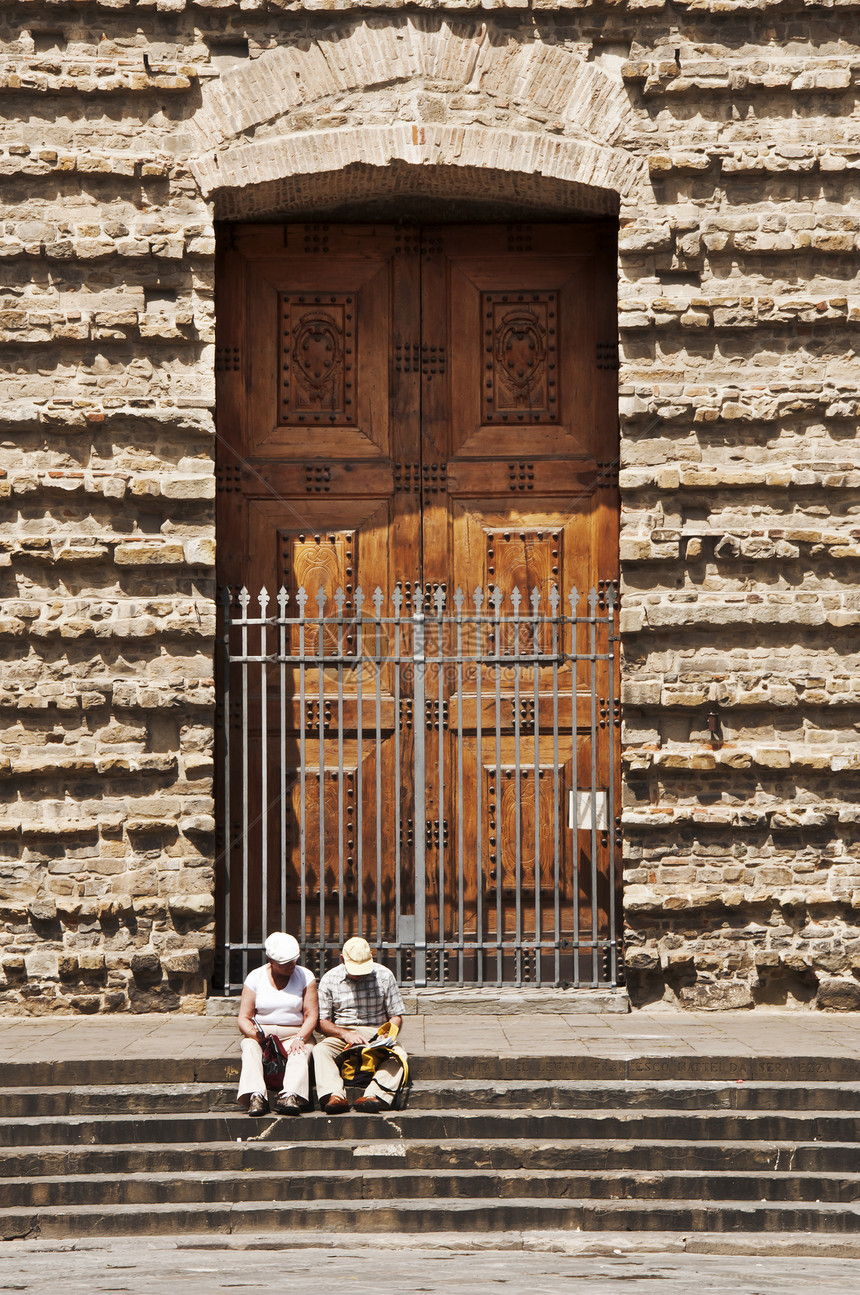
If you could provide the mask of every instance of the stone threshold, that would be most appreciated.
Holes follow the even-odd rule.
[[[406,1015],[456,1015],[507,1016],[543,1014],[565,1015],[596,1014],[627,1014],[631,1010],[627,988],[582,989],[551,987],[544,989],[538,987],[490,986],[467,988],[453,986],[449,989],[431,988],[405,989],[402,993]],[[238,1013],[239,995],[208,998],[206,1005],[206,1016],[232,1016]]]

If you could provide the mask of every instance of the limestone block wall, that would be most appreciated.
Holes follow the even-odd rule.
[[[637,104],[653,197],[621,221],[620,254],[621,392],[625,667],[625,862],[626,960],[633,994],[697,1007],[811,1003],[823,1008],[856,1007],[860,1001],[860,839],[858,831],[860,661],[858,364],[860,238],[857,14],[851,7],[783,6],[725,7],[705,4],[665,22],[652,15],[647,39],[639,29],[621,73]]]
[[[334,209],[361,192],[360,165],[367,154],[391,192],[445,192],[446,167],[470,168],[476,199],[492,200],[482,168],[511,174],[509,198],[536,215],[605,209],[605,193],[620,192],[619,273],[626,970],[634,1001],[713,1007],[773,1002],[834,1008],[860,1005],[860,484],[858,358],[860,242],[860,5],[759,0],[403,4],[249,0],[0,0],[0,904],[0,1011],[202,1009],[213,959],[215,822],[213,786],[215,218]]]
[[[165,146],[173,121],[186,113],[209,57],[189,19],[160,31],[155,7],[5,3],[0,9],[0,350],[0,779],[0,1011],[202,1009],[212,944],[214,827],[212,781],[214,584],[213,365],[213,224],[184,167]]]

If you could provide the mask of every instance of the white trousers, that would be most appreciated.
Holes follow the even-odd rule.
[[[263,1070],[262,1049],[257,1041],[243,1036],[241,1042],[242,1066],[237,1097],[241,1098],[255,1094],[266,1095],[266,1088]],[[310,1046],[302,1053],[288,1055],[287,1059],[282,1091],[298,1096],[305,1101],[309,1101],[309,1083],[308,1066],[310,1055]],[[267,1035],[272,1034],[285,1041],[297,1035],[300,1027],[279,1027],[265,1026],[264,1031]]]

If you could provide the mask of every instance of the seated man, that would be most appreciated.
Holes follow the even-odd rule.
[[[317,1091],[322,1109],[330,1115],[350,1110],[336,1058],[347,1048],[365,1042],[386,1022],[399,1030],[402,1023],[403,1003],[392,971],[374,962],[369,944],[362,937],[353,937],[344,944],[341,956],[341,965],[328,971],[319,982],[319,1031],[325,1038],[313,1048]],[[364,1095],[354,1102],[355,1111],[375,1114],[391,1106],[402,1079],[404,1065],[393,1051],[377,1070]],[[405,1060],[406,1053],[398,1048]]]

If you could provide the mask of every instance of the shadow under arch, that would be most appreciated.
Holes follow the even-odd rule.
[[[618,216],[619,193],[535,173],[513,172],[503,167],[461,167],[439,164],[418,164],[397,160],[382,165],[354,161],[340,171],[322,169],[307,176],[290,176],[246,187],[217,188],[213,195],[214,218],[219,221],[265,220],[270,219],[359,221],[445,223],[480,221],[584,219]]]

